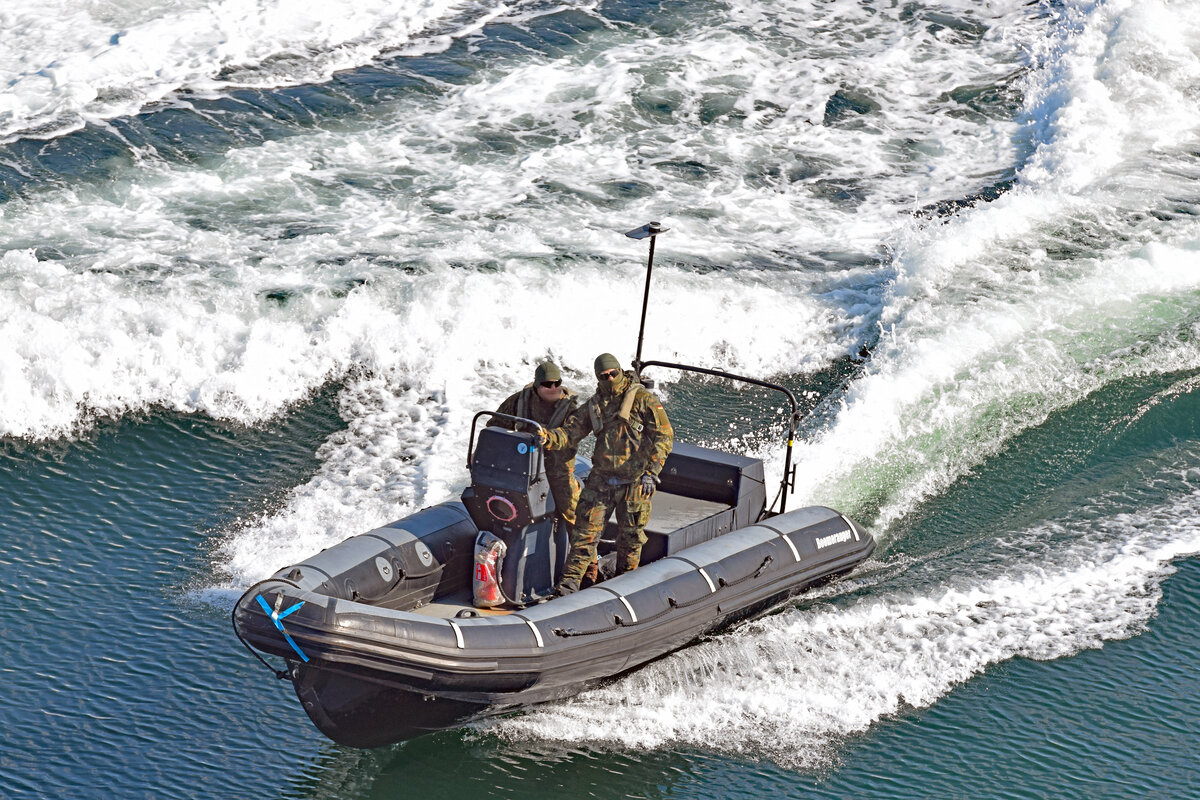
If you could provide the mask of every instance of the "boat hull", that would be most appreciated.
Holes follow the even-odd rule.
[[[373,748],[413,738],[428,733],[456,727],[485,713],[489,709],[485,703],[465,701],[380,682],[379,677],[354,673],[343,668],[312,667],[296,665],[292,672],[296,695],[315,726],[328,738],[342,745],[359,748]]]
[[[784,514],[683,550],[585,590],[507,614],[440,618],[410,611],[395,611],[322,595],[275,579],[255,587],[240,601],[234,617],[241,637],[255,648],[284,657],[299,700],[314,723],[329,739],[352,747],[376,747],[484,717],[570,696],[687,645],[702,635],[763,612],[814,585],[850,570],[870,555],[875,543],[867,532],[830,508],[812,507]],[[273,620],[264,609],[277,609]]]

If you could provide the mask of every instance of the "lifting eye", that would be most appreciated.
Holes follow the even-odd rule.
[[[498,520],[505,523],[513,521],[518,515],[516,507],[507,499],[498,495],[494,495],[486,501],[486,507],[490,514]]]

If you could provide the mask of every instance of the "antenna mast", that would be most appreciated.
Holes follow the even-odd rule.
[[[635,371],[640,373],[642,365],[641,357],[651,280],[656,237],[670,230],[655,220],[637,229],[627,232],[626,236],[637,240],[649,238],[650,242],[646,273],[643,301],[636,354],[632,365]]]

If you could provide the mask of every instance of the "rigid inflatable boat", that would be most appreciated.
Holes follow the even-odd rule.
[[[290,679],[306,712],[324,735],[346,746],[374,747],[536,703],[563,698],[661,656],[735,620],[760,613],[815,584],[850,570],[870,555],[875,545],[869,533],[835,510],[817,506],[766,516],[762,461],[679,442],[670,456],[654,498],[641,567],[565,597],[550,596],[566,554],[566,533],[554,509],[534,435],[489,427],[482,429],[472,463],[472,483],[461,502],[446,502],[340,543],[249,588],[232,615],[238,636],[249,646],[286,660],[280,676]],[[511,608],[478,609],[471,605],[475,542],[483,529],[507,542],[499,579]],[[580,458],[579,474],[586,478],[587,462]],[[602,539],[601,553],[615,545]]]
[[[837,511],[820,506],[786,511],[792,444],[798,418],[796,398],[786,388],[743,376],[664,362],[640,362],[640,337],[636,370],[657,366],[717,375],[783,391],[792,404],[778,513],[768,509],[763,462],[753,458],[677,441],[660,476],[639,568],[562,597],[552,596],[567,556],[567,532],[554,506],[537,437],[531,432],[476,426],[482,416],[506,416],[480,411],[471,425],[467,462],[472,480],[459,500],[429,507],[383,527],[350,538],[249,588],[233,608],[233,626],[242,643],[281,678],[290,680],[305,711],[325,736],[350,747],[375,747],[574,694],[662,656],[732,622],[764,612],[806,589],[850,570],[869,556],[876,545],[868,532]],[[494,574],[502,605],[476,608],[476,570],[488,571],[476,555],[488,535],[504,543]],[[601,554],[615,550],[611,520],[599,546]],[[585,480],[590,464],[579,456],[576,474]],[[286,665],[277,671],[262,655],[281,657]]]

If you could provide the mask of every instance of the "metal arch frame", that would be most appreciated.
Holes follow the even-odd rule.
[[[788,419],[784,470],[779,492],[780,514],[785,512],[788,489],[795,488],[795,469],[792,463],[794,437],[800,420],[799,404],[792,391],[781,385],[723,371],[663,361],[641,361],[645,323],[648,306],[655,249],[656,237],[670,230],[659,222],[653,221],[626,233],[627,237],[637,240],[649,238],[649,249],[636,353],[632,365],[639,378],[644,367],[655,366],[709,375],[747,383],[781,392],[787,396],[792,411]]]
[[[653,360],[644,362],[640,362],[636,370],[639,376],[644,367],[660,367],[698,373],[746,383],[778,391],[786,395],[791,407],[791,412],[788,418],[788,425],[785,452],[784,472],[780,487],[779,501],[780,505],[778,513],[783,514],[786,509],[787,489],[794,489],[795,484],[794,467],[792,463],[794,436],[800,420],[799,404],[793,392],[784,386],[766,381],[718,370],[670,362]]]

